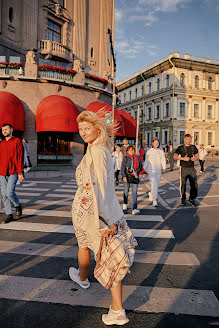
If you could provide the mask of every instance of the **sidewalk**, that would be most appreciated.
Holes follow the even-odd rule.
[[[66,166],[68,167],[62,166],[64,167],[56,166],[47,166],[43,167],[33,167],[30,171],[25,174],[25,177],[29,179],[30,178],[47,178],[60,177],[69,176],[73,177],[75,174],[75,170],[76,168],[72,166]]]

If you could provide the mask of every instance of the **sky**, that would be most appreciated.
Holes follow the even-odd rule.
[[[115,0],[115,50],[117,67],[116,78],[117,82],[124,79],[139,70],[166,56],[170,53],[176,51],[206,57],[219,59],[219,0]]]

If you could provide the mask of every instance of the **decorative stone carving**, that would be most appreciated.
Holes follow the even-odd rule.
[[[77,72],[84,72],[84,67],[80,60],[78,59],[76,60],[74,60],[74,68],[76,71]]]
[[[29,50],[26,55],[26,64],[36,64],[35,57],[36,59],[35,52],[33,50]]]

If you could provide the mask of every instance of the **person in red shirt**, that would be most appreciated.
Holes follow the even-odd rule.
[[[15,213],[15,218],[19,220],[22,216],[22,207],[16,194],[15,191],[17,181],[18,179],[21,183],[24,179],[23,170],[23,147],[22,143],[20,139],[12,136],[13,129],[10,123],[5,123],[2,127],[2,133],[5,138],[0,144],[0,178],[2,198],[5,208],[7,217],[2,223],[8,223],[14,219],[13,216],[12,205],[14,205],[16,210]]]

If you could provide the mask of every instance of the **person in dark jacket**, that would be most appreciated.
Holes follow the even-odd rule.
[[[127,148],[127,152],[126,156],[124,156],[122,163],[121,172],[124,184],[124,199],[123,210],[127,210],[128,206],[128,195],[130,187],[130,185],[132,189],[133,207],[132,214],[137,214],[141,212],[137,209],[137,192],[139,180],[138,175],[139,177],[139,174],[142,170],[142,164],[140,159],[139,156],[135,155],[135,147],[133,146],[128,146]]]
[[[167,159],[169,162],[170,166],[170,170],[173,171],[174,165],[174,155],[175,149],[174,151],[173,147],[171,143],[169,146],[169,149],[167,153]]]
[[[20,139],[12,136],[13,129],[10,123],[5,123],[2,127],[2,133],[5,138],[0,144],[0,177],[1,189],[2,197],[6,212],[7,218],[1,223],[8,223],[13,220],[12,205],[14,205],[16,210],[15,215],[16,219],[20,219],[22,216],[22,207],[16,194],[15,191],[17,181],[18,179],[21,183],[24,179],[23,172],[23,147],[22,143]]]

